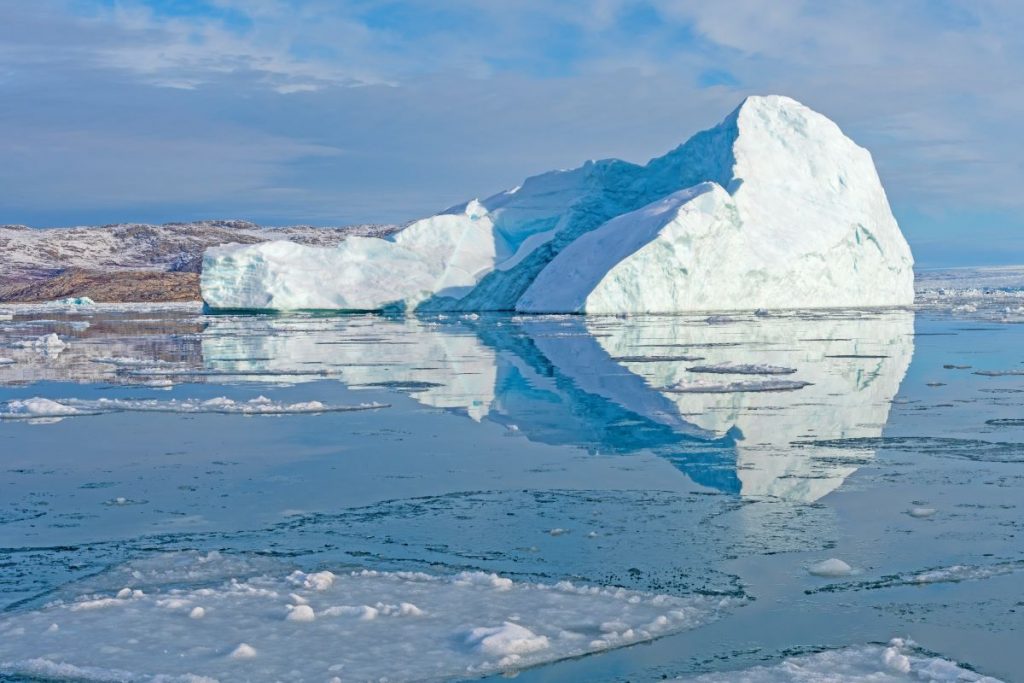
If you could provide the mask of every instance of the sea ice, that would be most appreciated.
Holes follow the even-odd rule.
[[[204,400],[197,399],[171,400],[166,401],[139,399],[112,399],[102,398],[97,400],[65,399],[58,401],[42,398],[9,401],[0,408],[0,419],[26,419],[83,415],[92,415],[114,412],[213,413],[227,414],[260,415],[310,414],[380,409],[389,406],[378,403],[366,403],[354,405],[336,405],[313,401],[290,403],[276,402],[262,396],[246,401],[237,401],[223,396]]]
[[[115,571],[115,577],[134,577],[139,583],[125,590],[94,593],[52,602],[40,608],[0,616],[0,675],[32,675],[66,666],[68,672],[89,671],[99,680],[169,680],[190,675],[225,681],[249,679],[295,681],[332,679],[405,681],[471,677],[511,670],[644,641],[702,625],[742,602],[738,599],[697,595],[686,597],[650,594],[609,587],[532,583],[473,572],[444,576],[410,572],[347,571],[331,573],[332,581],[321,581],[323,573],[268,571],[264,562],[246,572],[236,559],[226,559],[239,578],[226,579],[219,555],[191,565],[189,584],[170,580],[181,573],[181,559],[171,554],[146,559],[144,569]],[[159,567],[163,556],[171,573],[165,576]],[[163,578],[155,584],[144,583],[151,577]]]
[[[215,247],[204,254],[201,282],[204,302],[217,309],[337,309],[512,310],[549,313],[626,313],[748,309],[910,305],[913,301],[912,256],[891,212],[869,152],[850,141],[832,121],[787,97],[749,97],[717,126],[643,166],[615,160],[592,161],[577,169],[547,173],[528,179],[519,187],[413,223],[385,239],[353,237],[333,248],[316,248],[285,242]]]

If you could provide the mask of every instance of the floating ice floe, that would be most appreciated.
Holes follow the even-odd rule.
[[[96,400],[62,399],[58,401],[39,397],[22,400],[13,400],[0,405],[0,419],[27,419],[51,417],[61,417],[119,412],[201,413],[260,415],[310,414],[369,410],[390,407],[386,403],[368,403],[349,405],[325,404],[319,401],[289,403],[279,402],[261,396],[247,401],[238,401],[225,397],[220,397],[203,400],[198,399],[170,400],[110,399],[104,398]]]
[[[4,357],[0,357],[0,366],[6,365],[10,365],[15,363],[14,359]]]
[[[641,642],[703,625],[743,602],[734,598],[657,595],[610,587],[531,583],[478,572],[441,576],[410,572],[364,572],[275,573],[212,582],[195,576],[191,588],[178,583],[124,587],[50,603],[43,608],[0,616],[0,675],[68,675],[100,680],[176,680],[191,675],[222,681],[253,679],[289,681],[366,680],[415,681],[473,677],[521,668]],[[221,573],[212,561],[210,570]]]
[[[57,306],[72,306],[76,307],[81,306],[86,306],[88,307],[95,306],[95,301],[88,297],[82,296],[84,297],[68,297],[48,302],[49,304]]]
[[[60,417],[84,414],[81,409],[45,398],[36,397],[28,399],[8,401],[0,413],[0,419],[27,419],[51,417]]]
[[[875,645],[828,650],[812,654],[789,657],[775,664],[754,666],[743,670],[712,673],[678,679],[690,683],[819,683],[898,683],[902,682],[953,683],[1001,683],[998,679],[982,675],[963,667],[952,661],[918,652],[913,642],[902,639],[893,639],[887,646]]]

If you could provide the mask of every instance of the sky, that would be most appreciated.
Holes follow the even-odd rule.
[[[529,175],[609,156],[644,163],[720,120],[748,94],[788,94],[835,120],[851,138],[871,150],[895,212],[921,267],[1024,262],[1024,6],[1017,0],[762,1],[604,0],[0,0],[0,223],[52,226],[238,217],[269,225],[403,222],[520,184]]]

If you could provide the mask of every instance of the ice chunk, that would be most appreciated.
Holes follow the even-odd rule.
[[[6,403],[4,408],[0,413],[0,419],[27,419],[51,417],[61,417],[82,414],[82,409],[45,398],[37,397],[23,400],[13,400]]]
[[[844,561],[836,558],[831,558],[815,564],[808,568],[808,572],[816,576],[825,577],[838,577],[850,575],[853,571],[852,567]]]
[[[517,661],[521,656],[547,649],[550,645],[549,640],[546,636],[538,635],[526,628],[517,624],[506,621],[503,625],[494,627],[478,627],[471,630],[466,634],[465,641],[468,646],[486,656],[506,658],[512,656],[517,659],[510,661]]]
[[[264,558],[247,571],[236,557],[215,557],[184,564],[191,555],[166,554],[148,557],[140,564],[114,570],[114,577],[134,576],[130,596],[119,599],[114,591],[52,602],[37,609],[0,615],[0,677],[38,675],[40,658],[68,667],[96,672],[91,678],[122,680],[176,680],[189,674],[222,680],[328,680],[339,674],[346,680],[434,680],[477,677],[645,641],[704,624],[743,601],[719,596],[694,595],[687,597],[649,594],[612,587],[533,583],[473,572],[444,577],[413,572],[337,571],[330,582],[305,581],[322,573],[290,573],[279,565],[269,571]],[[61,624],[57,631],[40,636],[52,622]],[[295,605],[294,594],[309,602]],[[230,573],[248,578],[221,579]]]
[[[307,604],[301,604],[297,605],[289,605],[289,611],[286,617],[288,621],[311,622],[315,620],[316,616],[313,609]]]
[[[241,643],[229,655],[231,659],[250,659],[256,657],[257,653],[256,649],[245,643]]]
[[[32,348],[50,355],[56,355],[66,348],[67,344],[55,333],[51,333],[39,337],[33,340],[25,340],[17,342],[15,346],[22,348]]]
[[[387,308],[615,313],[770,308],[910,305],[913,301],[912,256],[892,214],[869,153],[851,142],[831,120],[786,97],[749,97],[719,125],[643,166],[610,159],[530,178],[516,190],[473,201],[412,224],[386,239],[352,237],[334,248],[313,248],[284,242],[216,247],[204,255],[201,283],[204,301],[212,308],[377,310]]]
[[[95,305],[95,303],[91,298],[82,296],[84,297],[71,297],[55,300],[49,303],[56,306],[88,306],[90,307]]]

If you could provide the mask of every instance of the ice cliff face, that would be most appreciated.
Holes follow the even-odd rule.
[[[202,278],[203,298],[212,308],[317,308],[374,310],[394,305],[425,310],[516,310],[528,312],[634,313],[766,308],[906,305],[913,302],[912,256],[891,212],[869,153],[850,141],[831,120],[786,97],[749,97],[718,126],[698,134],[673,151],[642,166],[616,160],[592,161],[574,170],[552,172],[528,179],[518,188],[416,222],[387,239],[350,239],[331,250],[279,244],[219,247],[205,253]]]

